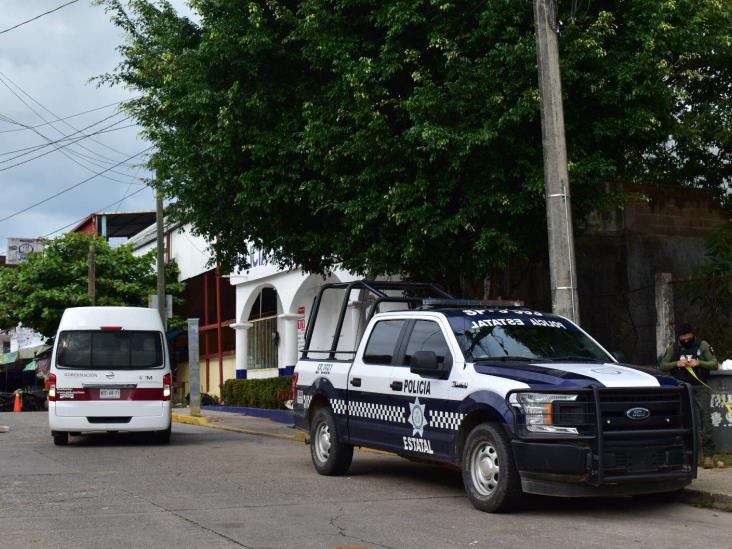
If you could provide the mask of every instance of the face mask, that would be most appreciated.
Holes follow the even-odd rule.
[[[691,347],[694,341],[693,337],[692,339],[688,340],[689,341],[679,340],[681,346],[685,348],[687,348]]]

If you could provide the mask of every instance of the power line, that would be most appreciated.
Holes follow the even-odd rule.
[[[148,186],[144,186],[139,189],[128,195],[125,192],[125,196],[119,200],[97,209],[96,211],[103,211],[107,210],[112,207],[123,202],[133,196],[149,188]],[[62,227],[48,233],[41,238],[46,238],[54,234],[76,225],[88,217],[88,215],[76,220]]]
[[[119,105],[123,102],[119,101],[84,111],[71,115],[66,116],[62,118],[57,118],[49,122],[33,126],[28,125],[16,122],[7,122],[23,126],[21,128],[17,128],[5,130],[0,130],[0,134],[17,132],[30,130],[45,126],[53,123],[77,117],[114,106]]]
[[[24,95],[41,108],[53,116],[59,119],[58,115],[41,103],[5,74],[0,71],[0,81],[25,105],[35,114],[45,122],[48,122],[47,120],[17,95],[3,80],[7,80]],[[120,155],[127,154],[100,141],[91,139],[96,143]],[[110,158],[88,148],[82,145],[79,146],[83,149],[109,161],[116,161],[116,159]],[[64,120],[62,123],[73,130],[79,129]],[[58,129],[54,124],[49,122],[50,126],[62,135],[65,133]]]
[[[3,34],[15,29],[26,24],[36,20],[46,15],[50,14],[59,10],[67,6],[78,2],[78,0],[72,0],[68,2],[57,7],[53,9],[36,16],[32,18],[21,22],[13,26],[0,31],[0,34]]]
[[[21,97],[0,77],[0,83],[4,86],[20,101],[32,112],[42,120],[47,121],[43,116],[34,109]],[[77,155],[82,154],[70,149],[67,151],[61,150],[60,152],[68,159],[90,172],[95,173],[95,170],[89,167],[69,154],[75,154]],[[33,128],[32,131],[47,141],[53,141],[53,140],[38,130]],[[107,179],[123,183],[127,183],[108,176],[101,176]],[[112,170],[112,172],[120,174],[126,177],[130,177],[129,174],[126,174]],[[54,127],[51,123],[51,127],[62,135],[67,135]],[[82,145],[79,146],[88,150]],[[3,117],[9,120],[8,117]],[[54,147],[58,148],[55,144]]]
[[[4,86],[22,103],[32,112],[46,123],[48,120],[30,105],[12,88],[8,84],[5,80],[7,80],[33,101],[37,103],[43,108],[46,109],[19,86],[0,71],[0,83]],[[68,155],[72,154],[76,151],[69,149],[69,153],[61,152],[64,156],[91,172],[95,171],[72,157]],[[112,159],[104,156],[80,144],[79,147],[112,162],[116,162],[117,159]],[[53,141],[36,129],[32,131],[48,141]],[[55,127],[53,123],[48,123],[53,129],[63,136],[67,135]],[[58,117],[55,113],[51,113],[53,116]],[[118,154],[127,154],[121,152]]]
[[[0,160],[0,163],[9,161],[22,156],[25,156],[43,148],[64,142],[70,140],[79,139],[73,137],[76,133],[80,133],[82,136],[86,136],[82,132],[119,115],[119,111],[115,113],[100,120],[86,126],[80,130],[56,140],[51,140],[46,143],[6,152],[0,153],[0,156],[3,156],[18,153],[24,153],[17,156],[4,160]],[[129,119],[128,117],[113,124],[102,129],[106,129]],[[72,144],[68,142],[65,146]]]
[[[53,199],[73,189],[78,187],[110,170],[112,168],[108,168],[100,172],[96,173],[90,177],[63,189],[39,201],[0,219],[0,223],[8,220],[28,211]],[[151,146],[123,160],[118,164],[121,164],[146,152],[152,149],[155,146]]]
[[[21,152],[28,151],[27,155],[42,149],[50,145],[61,143],[70,139],[71,138],[62,138],[58,140],[49,142],[45,144],[39,144],[1,153],[0,156],[3,156]],[[105,129],[96,130],[93,134],[84,134],[84,137],[88,137],[91,135],[98,135],[138,126],[135,123],[117,127],[112,127],[126,120],[121,120],[110,126]],[[83,155],[80,153],[76,153],[87,158],[94,158],[92,157]],[[1,159],[0,162],[4,162]]]
[[[96,133],[91,134],[83,134],[77,138],[73,138],[70,142],[61,144],[58,141],[48,144],[55,147],[53,150],[46,151],[33,157],[23,160],[11,165],[0,168],[0,172],[5,171],[12,168],[29,162],[57,151],[60,151],[64,148],[75,144],[91,135],[95,135]],[[22,153],[8,159],[0,161],[0,163],[5,163],[30,154],[37,151],[31,151],[29,152]],[[124,120],[114,123],[104,129],[107,129],[123,122]]]

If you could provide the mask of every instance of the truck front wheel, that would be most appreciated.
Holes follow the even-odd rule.
[[[462,474],[465,490],[473,506],[482,511],[489,512],[498,512],[512,510],[518,503],[522,493],[520,479],[514,463],[507,436],[500,425],[485,423],[477,426],[468,434],[463,450],[462,463]]]
[[[353,446],[339,442],[335,421],[332,411],[328,408],[320,408],[314,415],[311,423],[310,436],[310,446],[312,461],[317,472],[322,475],[332,476],[345,474],[348,470],[352,461],[353,453]]]

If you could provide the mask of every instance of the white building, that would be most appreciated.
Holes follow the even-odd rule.
[[[207,241],[192,235],[190,226],[166,226],[166,260],[175,259],[181,271],[180,280],[187,283],[186,307],[177,313],[190,318],[199,318],[200,336],[199,341],[201,392],[220,395],[220,388],[227,379],[274,377],[291,373],[303,344],[308,315],[319,288],[324,282],[345,282],[358,278],[346,271],[336,270],[328,277],[306,274],[298,270],[281,270],[258,251],[251,253],[249,270],[231,275],[222,275],[211,263],[212,256]],[[173,358],[177,362],[176,377],[183,393],[188,393],[187,335],[183,332],[169,334]],[[154,224],[128,240],[139,256],[156,248],[156,230]],[[323,302],[319,322],[333,323],[332,329],[319,326],[318,333],[327,338],[334,328],[340,302],[335,296]],[[325,346],[325,342],[312,341],[312,347]],[[356,337],[345,329],[344,339]],[[359,316],[349,309],[349,317]]]

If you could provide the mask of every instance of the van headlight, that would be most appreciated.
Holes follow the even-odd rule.
[[[523,392],[511,394],[509,400],[510,404],[521,409],[525,418],[525,424],[527,431],[535,433],[566,434],[578,434],[578,427],[572,427],[555,425],[555,420],[553,412],[554,408],[554,402],[559,401],[576,401],[578,394],[561,394]]]

